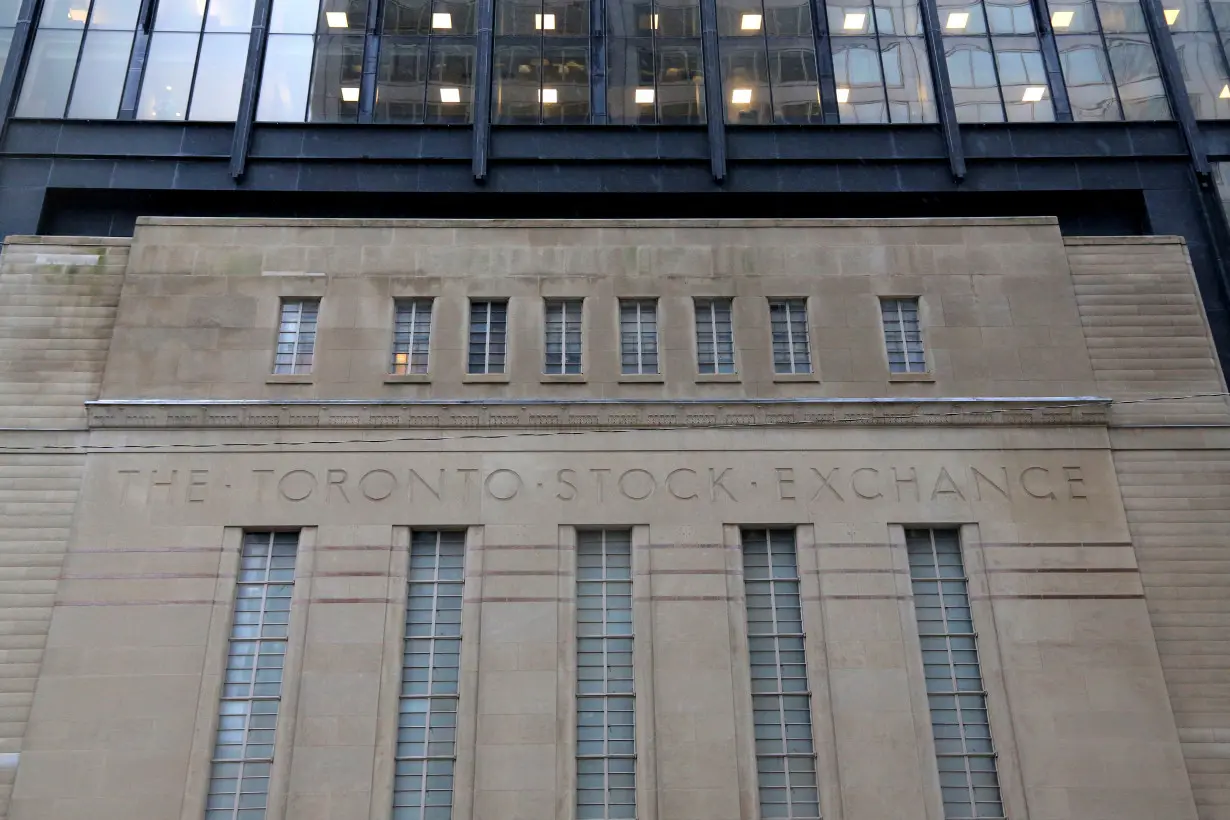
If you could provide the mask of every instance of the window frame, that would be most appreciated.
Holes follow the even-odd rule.
[[[498,297],[470,297],[467,302],[467,314],[464,374],[468,377],[494,377],[507,378],[510,359],[509,323],[511,299]],[[474,312],[476,305],[481,303],[487,305],[486,322],[486,330],[484,338],[483,370],[473,370],[471,364],[473,352]],[[492,309],[498,304],[504,307],[504,321],[502,342],[504,349],[499,370],[491,370],[491,347],[493,343],[491,336]]]
[[[738,351],[735,334],[735,314],[734,297],[692,297],[693,315],[693,339],[695,350],[694,360],[698,377],[704,378],[737,376],[739,371],[738,364]],[[729,326],[729,361],[724,361],[723,357],[720,322],[718,316],[718,307],[723,304],[728,312]],[[701,354],[702,340],[705,336],[709,337],[707,342],[712,345],[712,357],[711,370],[707,370]]]
[[[811,330],[811,299],[805,296],[799,297],[766,297],[768,314],[769,350],[772,363],[774,377],[812,376],[816,374],[815,358]],[[801,302],[802,323],[805,339],[804,344],[807,355],[806,370],[797,370],[797,364],[794,360],[795,342],[793,338],[791,306]],[[786,311],[785,323],[787,338],[785,343],[789,361],[787,370],[780,369],[777,355],[774,325],[774,306],[782,306]]]
[[[661,379],[663,372],[661,349],[661,300],[655,296],[649,297],[622,297],[617,300],[616,326],[619,342],[618,352],[619,358],[619,372],[621,378],[634,378],[643,377]],[[625,349],[624,344],[624,306],[636,306],[636,370],[626,370],[624,366]],[[653,309],[653,370],[646,370],[644,360],[646,356],[644,351],[646,335],[643,326],[642,314],[647,305]]]
[[[890,380],[895,378],[908,380],[912,378],[929,378],[932,372],[930,359],[927,353],[926,336],[924,330],[923,301],[920,295],[882,295],[878,297],[879,314],[882,333],[883,351]],[[901,337],[902,353],[905,357],[906,370],[894,370],[890,349],[890,327],[885,320],[885,306],[891,302],[897,303],[897,323]],[[904,318],[901,312],[901,302],[915,302],[918,340],[918,352],[922,360],[922,369],[914,369],[911,365],[909,343],[906,338],[906,327]]]
[[[550,377],[580,377],[586,374],[586,297],[547,297],[542,300],[542,322],[543,342],[542,375]],[[557,371],[551,369],[549,346],[551,342],[551,309],[555,306],[560,306],[563,310],[560,329],[560,358]],[[575,332],[577,336],[577,343],[575,371],[569,371],[568,341],[570,316],[569,309],[574,306],[577,312]]]
[[[323,301],[321,297],[282,297],[279,302],[278,323],[275,329],[275,340],[273,352],[273,364],[270,374],[275,377],[310,377],[314,371],[320,323],[320,313]],[[309,304],[315,304],[315,315],[312,324],[309,360],[306,370],[299,370],[300,366],[296,360],[298,356],[303,355],[300,351],[304,308]],[[299,304],[299,312],[295,318],[296,325],[292,342],[283,342],[283,326],[286,322],[286,309],[290,304]],[[282,355],[291,355],[288,371],[279,368],[286,366],[279,364],[278,359]],[[279,349],[284,344],[290,344],[292,348],[289,354],[282,354]]]
[[[431,352],[433,331],[435,322],[435,298],[428,296],[394,297],[393,310],[392,346],[386,375],[394,377],[417,376],[429,376],[432,362]],[[423,364],[421,371],[413,369],[416,355],[414,347],[419,309],[426,302],[426,331],[425,348],[422,352]],[[401,310],[409,305],[414,311],[410,324],[409,342],[404,352],[408,360],[403,364],[397,363],[397,356],[403,353],[398,347],[398,339]],[[405,369],[398,371],[399,365]]]

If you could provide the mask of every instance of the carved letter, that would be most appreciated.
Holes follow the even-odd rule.
[[[679,468],[670,472],[666,478],[665,485],[670,495],[680,500],[690,500],[698,498],[698,494],[695,490],[689,495],[681,495],[672,487],[671,480],[676,474],[687,473],[695,477],[696,475],[695,471],[689,468]]]
[[[982,500],[980,478],[1004,496],[1005,499],[1010,498],[1009,491],[1010,484],[1006,467],[1002,468],[1004,476],[1003,481],[1003,486],[998,485],[992,481],[984,474],[976,468],[971,466],[970,468],[972,480],[977,500]]]
[[[793,468],[775,468],[778,484],[779,500],[796,500],[794,493],[794,489]]]
[[[931,494],[931,500],[935,501],[939,495],[954,494],[962,500],[966,500],[959,487],[945,468],[941,467]],[[942,489],[941,486],[942,482],[946,482],[947,487]]]
[[[1082,473],[1082,468],[1078,466],[1062,467],[1068,485],[1069,499],[1083,499],[1087,498],[1086,490]]]
[[[1032,466],[1024,469],[1021,474],[1020,481],[1023,489],[1031,497],[1039,499],[1055,499],[1056,497],[1053,491],[1047,490],[1041,493],[1034,492],[1030,487],[1028,481],[1029,474],[1033,472],[1040,472],[1049,479],[1049,469],[1037,466]]]
[[[518,473],[512,470],[502,468],[495,470],[488,475],[484,483],[484,487],[489,495],[496,500],[505,501],[510,500],[516,496],[522,487],[522,480]],[[492,488],[492,481],[501,474],[511,475],[514,480],[514,484],[510,493],[503,495],[497,494]]]
[[[381,501],[387,498],[393,493],[397,486],[397,479],[390,471],[383,469],[373,469],[364,474],[359,480],[358,484],[361,494],[367,499],[371,501]],[[368,479],[374,476],[385,476],[387,479],[387,489],[382,492],[371,492]]]
[[[203,494],[198,497],[194,492],[194,488],[203,488],[207,486],[207,482],[203,480],[197,481],[198,476],[203,477],[208,477],[208,470],[199,469],[189,470],[189,478],[186,493],[186,500],[189,502],[202,502],[205,500]]]
[[[440,500],[443,486],[445,472],[444,468],[440,468],[439,473],[438,484],[434,488],[419,475],[415,469],[409,469],[408,489],[410,499],[413,500],[413,486],[416,479],[438,500]]]
[[[258,470],[252,470],[252,473],[257,476],[257,484],[256,499],[257,503],[263,503],[266,498],[266,492],[268,488],[268,480],[275,472],[270,469],[262,469]]]
[[[910,467],[910,477],[905,479],[901,478],[897,475],[897,467],[892,468],[896,490],[897,500],[901,502],[901,484],[912,484],[915,492],[915,501],[919,500],[918,484],[915,467]]]
[[[734,468],[723,468],[721,472],[716,474],[714,468],[709,468],[711,500],[718,501],[717,492],[719,488],[733,501],[738,501],[723,483],[722,483],[727,473]]]
[[[569,501],[574,500],[577,496],[577,487],[570,478],[575,476],[575,470],[565,468],[557,471],[557,482],[569,488],[571,492],[566,496],[561,492],[557,492],[556,499],[563,501]],[[564,475],[569,473],[569,478]]]
[[[349,503],[349,499],[343,486],[348,476],[347,470],[342,469],[328,469],[326,472],[326,479],[327,483],[326,492],[326,504],[330,498],[332,488],[336,486],[341,494],[343,500]],[[335,481],[335,476],[339,476]]]
[[[861,467],[853,471],[851,475],[851,488],[856,496],[863,499],[871,500],[883,497],[883,493],[877,489],[874,495],[865,494],[859,486],[858,481],[859,474],[866,472],[871,473],[878,479],[878,468]]]
[[[478,472],[478,470],[473,468],[458,468],[457,472],[463,474],[464,500],[468,501],[470,498],[470,493],[472,481],[472,476]]]
[[[656,490],[656,481],[653,475],[649,471],[639,468],[632,468],[622,473],[618,479],[617,484],[619,491],[624,497],[637,501],[649,498]],[[639,495],[635,495],[629,492],[625,485],[625,479],[634,474],[644,475],[648,480],[648,485],[644,494]]]
[[[122,481],[120,493],[120,506],[125,506],[127,501],[129,488],[132,486],[133,477],[140,474],[141,470],[117,470],[118,474],[124,477]]]
[[[814,467],[811,470],[821,483],[811,498],[811,502],[817,501],[824,489],[828,489],[838,500],[844,503],[844,499],[830,482],[832,479],[836,479],[839,472],[840,468],[833,468],[827,474],[823,474]]]
[[[606,468],[590,468],[589,472],[593,473],[596,477],[598,500],[600,502],[604,501],[604,476],[611,471]]]
[[[288,472],[282,476],[278,483],[278,490],[281,496],[288,501],[299,502],[304,500],[311,496],[316,487],[317,482],[313,474],[306,470],[300,469],[296,469]],[[309,482],[305,491],[300,494],[294,494],[286,488],[287,480],[297,475],[306,476]]]
[[[167,500],[171,499],[171,492],[177,476],[177,470],[171,469],[169,478],[164,481],[157,481],[158,470],[153,470],[151,473],[150,499],[152,500],[154,489],[158,487],[167,487]]]

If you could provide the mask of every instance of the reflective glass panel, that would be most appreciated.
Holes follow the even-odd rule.
[[[378,89],[375,117],[381,122],[420,123],[424,121],[426,108],[426,87],[429,51],[427,42],[410,41],[400,38],[384,37],[381,43]]]
[[[1146,36],[1107,36],[1107,47],[1125,117],[1129,120],[1162,120],[1171,118],[1153,48]]]
[[[63,115],[77,59],[78,48],[82,38],[82,31],[78,29],[42,29],[37,32],[27,67],[21,94],[16,110],[16,116],[59,118]]]
[[[722,87],[725,98],[727,123],[738,125],[766,125],[772,123],[772,99],[770,95],[767,59],[763,40],[750,42],[728,39],[721,42]]]
[[[317,37],[309,98],[308,120],[315,122],[355,121],[357,117],[364,41],[363,36],[345,35],[325,35]]]
[[[117,31],[91,30],[86,36],[71,103],[67,115],[71,118],[91,118],[114,119],[117,115],[127,71],[133,38],[133,31]]]
[[[168,32],[156,32],[152,37],[141,92],[137,115],[139,119],[184,120],[187,108],[199,36],[195,34]]]
[[[1001,122],[1004,118],[1002,103],[1000,98],[993,56],[988,38],[956,37],[944,37],[944,44],[957,117],[960,122]]]
[[[920,38],[881,38],[881,57],[891,122],[936,122],[936,113],[929,65],[925,42]]]
[[[229,32],[249,34],[253,20],[253,0],[210,0],[205,21],[205,32]]]
[[[1108,63],[1100,37],[1096,35],[1066,35],[1056,37],[1061,65],[1074,119],[1080,121],[1117,120],[1121,118]]]
[[[1035,37],[999,37],[993,39],[997,67],[1008,121],[1054,121],[1054,115],[1047,77],[1038,42]]]
[[[789,40],[771,38],[768,57],[775,123],[818,123],[822,121],[815,50],[812,38]]]
[[[131,31],[135,29],[140,5],[139,0],[95,0],[90,14],[89,27],[93,29],[122,30]]]
[[[302,122],[305,117],[314,40],[311,36],[293,35],[270,35],[267,45],[256,118],[261,121],[290,122]]]
[[[888,112],[881,73],[880,55],[875,39],[833,38],[833,56],[838,99],[839,118],[842,123],[888,123]]]
[[[235,121],[237,115],[248,50],[249,34],[205,34],[202,41],[198,68],[189,113],[189,120]]]

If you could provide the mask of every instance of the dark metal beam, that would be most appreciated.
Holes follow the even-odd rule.
[[[605,17],[606,7],[604,0],[590,0],[590,65],[589,69],[590,89],[590,122],[596,125],[606,125],[609,121],[609,114],[607,106],[607,51]]]
[[[1203,181],[1212,174],[1204,144],[1186,89],[1181,65],[1169,31],[1159,0],[1141,0],[1145,15],[1146,23],[1158,57],[1161,77],[1175,117],[1183,133],[1191,159],[1193,169]]]
[[[488,171],[488,161],[490,149],[490,124],[491,86],[493,78],[493,52],[494,0],[478,0],[477,15],[477,49],[474,85],[474,94],[472,148],[472,175],[477,182],[485,181]]]
[[[921,0],[920,4],[923,13],[925,36],[930,58],[933,84],[936,95],[938,119],[944,136],[952,176],[958,181],[966,176],[965,157],[945,55],[941,24],[935,0]]]
[[[720,183],[725,181],[727,160],[725,125],[725,108],[721,78],[716,4],[715,0],[701,0],[702,52],[706,100],[706,114],[711,172],[714,180]]]
[[[23,0],[19,9],[8,56],[5,62],[3,76],[0,82],[0,140],[2,141],[13,113],[18,94],[18,79],[23,77],[34,37],[36,27],[34,23],[42,11],[42,0]]]
[[[155,0],[141,0],[137,24],[124,87],[117,119],[131,120],[136,118],[141,81],[150,43],[154,16],[157,4]]]
[[[248,152],[250,147],[259,93],[260,79],[265,53],[273,0],[255,0],[244,80],[233,135],[229,171],[233,179],[240,179],[245,172]]]
[[[826,0],[813,0],[812,11],[814,33],[822,115],[824,124],[836,124],[840,122],[830,36]]]
[[[380,39],[379,35],[384,3],[377,0],[368,0],[365,24],[365,42],[362,63],[358,112],[357,120],[361,123],[368,123],[372,121],[375,102],[378,71]]]

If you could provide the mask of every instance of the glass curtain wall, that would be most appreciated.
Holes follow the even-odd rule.
[[[936,0],[947,64],[958,121],[965,122],[1053,121],[1054,113],[1030,0]]]
[[[1230,118],[1230,63],[1227,59],[1226,47],[1230,44],[1230,3],[1207,0],[1163,0],[1163,13],[1171,34],[1179,59],[1187,93],[1196,117],[1200,119],[1215,119]]]
[[[274,0],[256,115],[259,121],[290,122],[355,122],[358,116],[368,0]]]
[[[1143,11],[1138,0],[1049,0],[1049,14],[1060,56],[1061,65],[1074,119],[1078,121],[1114,120],[1163,120],[1171,117],[1152,43],[1148,35]]]
[[[20,0],[1,0],[0,5],[0,78],[3,77],[4,67],[10,48],[14,33],[17,18],[21,5]]]
[[[936,122],[937,114],[919,0],[845,0],[826,4],[832,47],[839,117],[842,123],[891,123]]]
[[[609,122],[617,124],[695,124],[705,122],[705,101],[699,0],[609,0],[606,4],[607,116]]]
[[[236,117],[244,75],[252,17],[252,0],[159,0],[136,115],[141,119],[180,119],[233,121]]]
[[[476,0],[385,0],[381,15],[378,83],[373,118],[379,122],[410,123],[463,123],[472,121],[476,50]]]
[[[730,124],[819,123],[822,117],[812,14],[809,0],[717,0],[719,47],[726,120]]]
[[[536,124],[571,124],[588,122],[590,117],[590,3],[602,0],[496,0],[495,11],[492,106],[492,122],[501,123]]]

